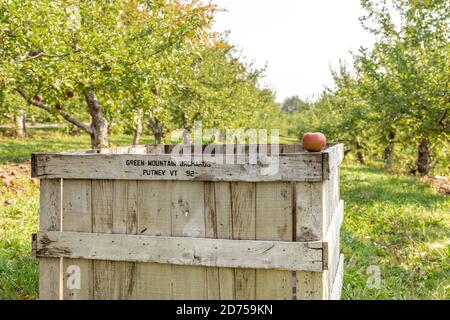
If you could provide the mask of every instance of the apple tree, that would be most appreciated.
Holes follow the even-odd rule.
[[[403,0],[383,0],[378,6],[372,1],[362,1],[368,12],[365,22],[366,27],[378,36],[378,40],[373,50],[362,52],[356,58],[359,75],[364,83],[364,94],[378,113],[377,125],[382,135],[386,137],[388,144],[386,156],[393,150],[393,143],[397,140],[404,140],[408,143],[417,144],[417,170],[422,176],[430,173],[432,145],[439,146],[447,140],[449,131],[448,116],[450,110],[449,63],[450,41],[450,5],[449,1],[433,0],[425,1]],[[395,23],[392,17],[394,11],[400,18],[400,23]],[[403,134],[403,139],[397,139],[398,134]]]
[[[203,4],[200,0],[183,1],[169,0],[127,1],[111,0],[88,1],[70,0],[64,1],[0,0],[0,80],[7,90],[19,94],[31,105],[61,117],[90,135],[93,148],[108,147],[108,129],[113,121],[121,122],[114,118],[126,108],[138,110],[129,97],[148,102],[155,101],[155,91],[170,92],[175,84],[172,72],[181,61],[195,52],[205,36],[206,28],[211,20],[212,6]]]

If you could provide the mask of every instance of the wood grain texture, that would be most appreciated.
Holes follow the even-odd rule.
[[[113,234],[126,234],[133,235],[137,234],[138,195],[138,181],[114,181],[114,187],[113,210]],[[123,262],[115,262],[112,266],[113,276],[112,295],[112,299],[128,300],[137,298],[137,263]]]
[[[216,207],[216,203],[215,182],[205,182],[204,185],[205,227],[205,237],[209,238],[218,239],[218,227]],[[206,269],[207,277],[206,281],[207,289],[207,300],[220,300],[220,283],[219,268],[211,267]]]
[[[282,182],[277,183],[260,183],[256,184],[256,239],[261,240],[287,241],[292,241],[292,189],[290,183]],[[276,270],[266,270],[256,269],[256,299],[271,300],[283,300],[292,299],[293,289],[292,276],[292,272]]]
[[[206,234],[205,228],[204,195],[204,184],[201,182],[181,182],[177,181],[172,183],[172,214],[172,236],[185,237],[204,238]],[[203,300],[207,300],[207,275],[206,268],[201,266],[184,266],[172,265],[172,286],[174,299]],[[201,260],[202,256],[199,254],[203,248],[203,242],[199,245],[183,249],[183,259]],[[182,239],[179,248],[188,240]]]
[[[241,183],[233,182],[231,185],[231,197],[232,217],[233,239],[244,240],[256,238],[256,224],[255,220],[256,212],[256,183]],[[240,269],[234,269],[234,293],[235,299],[241,300],[256,299],[256,270]]]
[[[91,180],[63,180],[63,231],[92,232],[92,185]],[[69,300],[93,300],[93,292],[92,261],[79,259],[63,259],[63,273],[64,277],[63,290],[63,298]],[[78,282],[77,277],[80,277]],[[79,281],[79,287],[77,284]]]
[[[344,217],[344,204],[342,200],[341,200],[334,210],[334,214],[331,222],[330,222],[328,230],[325,236],[325,240],[328,244],[327,247],[328,251],[326,255],[325,254],[326,259],[324,259],[324,267],[328,270],[329,278],[329,283],[330,289],[334,282],[336,272],[338,267],[340,251],[340,231],[341,227]]]
[[[330,296],[330,300],[340,300],[341,298],[342,289],[344,272],[344,255],[342,254],[341,253],[335,279],[332,287]]]
[[[152,236],[171,236],[171,207],[172,182],[168,181],[138,181],[138,225],[137,230],[139,235]],[[172,266],[167,264],[149,263],[137,263],[137,297],[140,299],[165,300],[172,299]]]
[[[92,180],[92,210],[93,224],[92,228],[94,233],[102,233],[111,234],[113,230],[114,181],[110,180]],[[114,290],[112,286],[116,283],[115,274],[113,274],[113,262],[105,259],[106,260],[93,261],[93,294],[94,300],[107,300],[112,298]]]
[[[323,176],[324,180],[326,180],[330,179],[330,176],[333,170],[337,167],[339,167],[342,162],[344,158],[344,145],[342,144],[336,144],[331,147],[327,148],[323,151],[323,166],[322,164],[323,172]]]
[[[192,161],[197,164],[202,160],[191,157],[182,161],[175,160],[171,155],[113,154],[35,154],[33,176],[41,178],[89,179],[140,180],[170,180],[193,181],[226,181],[230,182],[237,181],[249,182],[264,181],[323,181],[322,153],[304,153],[302,154],[290,154],[272,158],[268,157],[261,158],[255,163],[249,163],[249,156],[236,156],[236,161],[230,164],[222,162],[217,163],[212,159],[208,158],[203,165],[191,166]]]
[[[317,182],[313,183],[299,182],[296,186],[296,235],[297,241],[319,241],[323,239],[323,220],[326,208],[326,192],[324,183]],[[328,276],[327,270],[322,272],[296,272],[296,298],[300,300],[321,300],[327,298],[324,293],[328,288],[324,284]]]
[[[215,202],[217,229],[217,239],[233,239],[233,225],[231,197],[231,183],[223,182],[214,182],[215,198]],[[219,276],[220,298],[222,300],[231,300],[235,299],[235,295],[234,290],[235,286],[234,279],[234,269],[222,267],[218,269]]]
[[[83,259],[121,261],[168,263],[183,266],[204,266],[238,268],[262,269],[322,271],[322,242],[294,242],[251,240],[233,241],[235,240],[180,237],[174,237],[130,235],[78,232],[48,232],[37,232],[37,256],[44,257],[83,258]]]
[[[62,181],[59,179],[44,179],[40,181],[40,231],[59,231],[61,227],[62,193]],[[61,258],[39,258],[39,300],[59,300],[61,297],[61,286],[62,282],[60,269],[61,269]]]

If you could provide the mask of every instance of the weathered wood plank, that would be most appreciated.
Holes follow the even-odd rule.
[[[294,242],[251,240],[245,240],[237,241],[225,239],[211,239],[201,238],[129,235],[77,232],[48,232],[37,232],[37,257],[50,257],[77,258],[97,260],[152,262],[182,265],[240,268],[262,269],[322,271],[322,242]]]
[[[61,228],[62,192],[62,181],[59,179],[52,179],[50,180],[44,179],[40,181],[40,231],[59,231]],[[39,258],[39,300],[59,300],[61,297],[61,286],[62,282],[61,275],[61,266],[62,260],[59,258]]]
[[[93,224],[92,228],[94,233],[113,233],[113,207],[114,203],[113,199],[114,193],[114,181],[110,180],[92,180],[92,218]],[[113,262],[105,260],[93,261],[93,294],[94,300],[106,300],[111,299],[114,290],[113,286],[116,282],[114,278],[113,269]]]
[[[92,211],[91,200],[92,195],[91,180],[63,180],[63,231],[92,232]],[[92,261],[77,259],[63,259],[63,271],[64,275],[63,294],[64,299],[72,300],[93,300],[93,294]]]
[[[300,182],[296,184],[296,235],[297,241],[319,241],[323,239],[323,220],[326,208],[326,195],[324,183],[317,182],[313,183]],[[324,281],[328,276],[326,269],[322,272],[296,272],[296,299],[303,300],[319,300],[326,299],[325,292],[328,288],[324,285]]]
[[[276,182],[274,183],[260,183],[256,184],[256,239],[261,240],[292,241],[292,192],[291,183],[287,182]],[[271,300],[283,300],[292,299],[292,272],[288,271],[272,270],[256,270],[256,299]]]
[[[204,185],[205,227],[205,236],[209,238],[218,239],[218,228],[216,208],[215,182],[205,182]],[[220,300],[220,287],[219,268],[214,267],[206,268],[207,277],[206,281],[207,289],[207,300]]]
[[[215,160],[225,158],[218,156],[214,158],[209,157],[204,161],[193,157],[180,161],[167,154],[144,155],[138,154],[86,154],[82,155],[64,154],[34,154],[33,176],[41,178],[91,179],[138,180],[172,180],[195,181],[241,181],[245,182],[268,181],[321,181],[323,177],[322,166],[322,153],[303,153],[301,154],[290,154],[272,158],[266,157],[258,159],[257,163],[249,163],[249,156],[236,156],[236,161],[230,164]]]
[[[232,182],[231,187],[232,226],[233,239],[243,240],[256,238],[256,224],[255,220],[256,210],[256,183],[242,183]],[[241,300],[256,299],[256,270],[236,269],[234,272],[234,295],[237,300]]]
[[[342,162],[344,158],[344,145],[342,144],[337,144],[327,148],[322,152],[323,160],[323,178],[324,180],[328,180],[334,168],[338,167]]]
[[[339,262],[334,282],[331,292],[330,296],[330,300],[340,300],[341,298],[342,287],[343,283],[344,269],[344,256],[345,255],[341,254],[339,260]]]
[[[137,234],[137,209],[138,211],[137,181],[114,181],[114,187],[113,210],[113,234]],[[113,281],[112,286],[112,299],[128,300],[137,298],[137,264],[132,262],[114,262],[112,266]]]
[[[233,226],[232,218],[231,195],[231,184],[226,182],[214,182],[215,189],[215,199],[217,227],[217,239],[232,239],[233,235],[232,224]],[[223,268],[219,268],[219,275],[220,297],[221,300],[231,300],[235,299],[234,288],[235,287],[234,280],[234,268]]]
[[[332,220],[330,223],[329,227],[324,239],[328,244],[328,252],[324,256],[324,268],[328,269],[329,279],[329,284],[330,288],[332,287],[337,269],[338,268],[340,249],[340,230],[344,217],[344,205],[342,199],[335,209]]]
[[[171,236],[171,206],[172,182],[168,181],[138,181],[138,234],[148,236]],[[172,299],[172,266],[167,264],[149,263],[137,263],[137,297],[140,299],[163,300]]]
[[[204,238],[206,233],[205,228],[204,183],[200,182],[192,182],[178,181],[172,183],[172,214],[172,236],[185,237]],[[172,286],[174,299],[203,300],[207,299],[207,274],[206,269],[199,264],[195,265],[190,264],[189,266],[184,266],[172,265]],[[191,247],[185,247],[178,257],[182,260],[188,257],[197,260],[203,256],[198,254],[204,249],[198,247],[198,241],[197,246]],[[188,239],[184,239],[183,242],[186,243]],[[177,245],[181,248],[181,243]]]

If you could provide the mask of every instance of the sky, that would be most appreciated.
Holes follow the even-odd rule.
[[[253,62],[259,67],[263,67],[267,64],[266,77],[260,82],[263,86],[271,88],[276,92],[277,101],[281,101],[286,97],[297,95],[303,99],[316,99],[326,86],[332,87],[333,83],[330,71],[331,67],[336,68],[339,64],[339,59],[344,59],[350,66],[352,61],[349,51],[357,51],[360,46],[371,48],[374,37],[362,28],[358,19],[364,13],[360,6],[360,0],[212,0],[219,8],[227,10],[217,13],[213,30],[220,32],[229,31],[229,41],[240,49],[246,62]]]

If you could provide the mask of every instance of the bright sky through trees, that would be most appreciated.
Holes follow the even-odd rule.
[[[240,47],[247,60],[256,62],[257,66],[261,67],[268,63],[267,75],[263,84],[277,90],[277,100],[281,100],[289,96],[298,95],[303,99],[316,97],[325,86],[332,86],[333,82],[330,73],[330,66],[336,67],[342,58],[351,63],[349,50],[357,51],[360,46],[370,47],[374,37],[362,29],[358,19],[364,12],[361,8],[359,0],[239,0],[212,0],[221,8],[228,11],[217,13],[214,31],[231,31],[229,38],[231,43]]]

